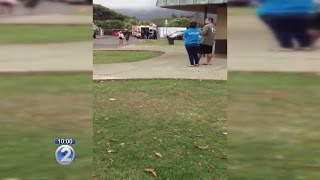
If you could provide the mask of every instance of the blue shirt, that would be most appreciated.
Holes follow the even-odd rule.
[[[196,28],[191,28],[187,29],[184,33],[185,43],[185,45],[198,45],[200,40],[200,29]]]
[[[266,15],[272,15],[291,14],[306,14],[311,13],[315,11],[315,5],[314,0],[256,0],[257,2],[261,4],[257,11],[257,14],[261,16]]]

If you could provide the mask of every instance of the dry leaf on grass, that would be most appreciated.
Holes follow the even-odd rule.
[[[105,117],[105,120],[108,121],[110,119],[107,117]]]
[[[108,150],[107,153],[115,153],[117,151],[113,150]]]
[[[150,168],[146,168],[145,170],[144,168],[144,172],[150,173],[151,174],[155,177],[157,177],[156,171],[154,169]]]
[[[108,100],[112,101],[116,101],[116,99],[115,98],[111,98]]]
[[[111,164],[115,161],[113,159],[109,158],[109,159],[111,163]]]
[[[224,136],[225,135],[229,134],[227,132],[223,132]]]
[[[222,158],[221,156],[221,159],[226,160],[229,158],[227,156],[223,156]]]
[[[284,160],[286,158],[282,155],[276,155],[271,158],[274,160]]]
[[[162,153],[156,152],[155,155],[160,158],[162,158],[164,157],[160,154]]]
[[[206,150],[210,147],[207,145],[200,145],[196,147],[199,149],[202,150]]]

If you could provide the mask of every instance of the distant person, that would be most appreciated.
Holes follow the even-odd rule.
[[[201,33],[201,38],[199,50],[199,55],[198,53],[199,59],[199,63],[202,55],[206,55],[207,56],[207,60],[205,64],[204,62],[203,65],[211,65],[211,63],[213,47],[215,40],[215,26],[213,23],[213,18],[209,17],[205,19],[205,25]]]
[[[0,14],[5,13],[13,14],[16,7],[19,3],[17,0],[0,0]]]
[[[124,34],[123,32],[126,42],[127,46],[129,44],[130,34],[130,30],[129,32],[126,28],[124,32]]]
[[[146,39],[149,39],[150,33],[148,28],[145,33],[146,37]]]
[[[35,14],[35,10],[38,5],[40,1],[41,0],[24,0],[24,6],[29,9],[30,13],[34,15]]]
[[[199,65],[199,58],[197,53],[198,53],[200,37],[200,29],[197,28],[197,22],[193,21],[191,22],[190,23],[189,28],[184,32],[185,44],[186,49],[188,53],[190,63],[190,67],[200,66]]]
[[[310,50],[311,42],[311,37],[308,33],[308,22],[310,18],[310,14],[314,9],[314,4],[313,0],[257,0],[260,6],[257,11],[258,15],[266,25],[270,28],[277,40],[280,45],[280,50],[289,51],[296,49],[294,45],[294,40],[298,41],[298,48],[304,50]]]
[[[157,34],[157,30],[153,30],[153,39],[157,39],[158,38]]]
[[[118,34],[119,41],[119,45],[123,45],[124,35],[122,31],[119,31]]]
[[[312,40],[312,45],[315,45],[316,41],[320,38],[320,0],[316,0],[314,1],[315,5],[315,11],[311,18],[309,33],[310,34],[312,39],[311,42]]]
[[[144,39],[145,37],[145,33],[144,29],[141,29],[141,39]]]

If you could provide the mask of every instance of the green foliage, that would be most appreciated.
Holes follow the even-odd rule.
[[[136,19],[135,17],[131,17],[114,12],[116,11],[111,10],[108,8],[101,5],[94,4],[93,7],[93,19],[96,20],[115,20],[126,21],[130,19]]]
[[[192,20],[189,18],[176,18],[174,19],[169,20],[168,25],[168,26],[173,27],[187,27],[189,22]]]
[[[104,29],[121,29],[125,28],[126,24],[123,22],[119,20],[102,20],[100,21],[95,21],[95,24],[99,27],[103,28]]]
[[[169,18],[155,18],[151,20],[153,23],[160,27],[164,27],[165,25],[165,20]]]
[[[152,22],[158,26],[161,27],[167,26],[165,25],[165,21],[167,18],[168,22],[168,26],[173,27],[185,27],[187,26],[190,21],[191,23],[192,17],[186,17],[176,18],[169,17],[165,18],[156,18],[152,19]]]
[[[139,23],[139,22],[135,17],[131,17],[131,18],[127,20],[127,23],[131,25],[138,25]]]
[[[121,29],[126,28],[130,29],[132,25],[138,25],[139,21],[135,18],[137,17],[131,17],[117,13],[101,5],[98,5],[94,4],[93,7],[93,15],[94,23],[98,26],[103,28],[104,29]]]
[[[140,25],[150,25],[151,22],[149,21],[140,21]]]

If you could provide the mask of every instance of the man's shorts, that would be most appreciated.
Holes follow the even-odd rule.
[[[208,45],[200,44],[198,52],[200,54],[212,54],[213,48],[213,46]]]
[[[320,13],[317,13],[311,16],[310,26],[310,29],[315,30],[320,30]]]

